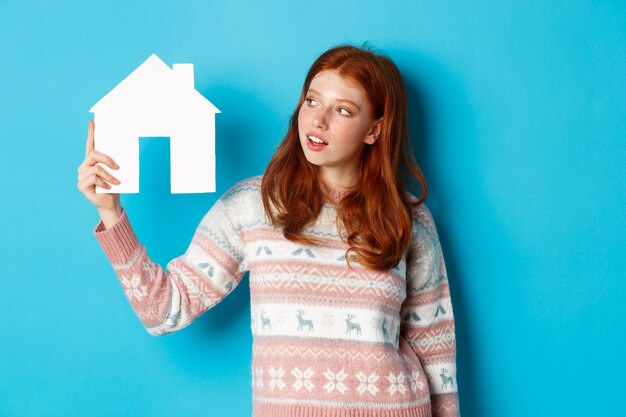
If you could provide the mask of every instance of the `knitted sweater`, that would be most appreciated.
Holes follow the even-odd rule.
[[[169,334],[184,328],[231,293],[249,270],[251,308],[253,417],[404,417],[459,416],[456,370],[455,327],[446,270],[437,232],[429,209],[423,203],[414,210],[411,245],[397,267],[383,272],[370,269],[351,259],[352,270],[346,263],[345,252],[348,248],[343,231],[336,223],[337,203],[343,193],[325,187],[326,201],[315,223],[304,232],[321,240],[321,245],[306,245],[286,240],[280,229],[267,222],[261,198],[261,175],[240,181],[221,196],[202,219],[186,252],[168,263],[165,269],[153,262],[133,231],[125,211],[109,230],[100,221],[93,232],[111,263],[132,307],[146,329],[152,336]]]

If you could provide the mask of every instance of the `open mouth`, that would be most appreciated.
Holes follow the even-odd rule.
[[[309,141],[310,142],[316,145],[328,145],[328,143],[327,143],[313,135],[308,135],[307,137]]]

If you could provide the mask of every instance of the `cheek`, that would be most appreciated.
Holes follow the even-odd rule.
[[[336,133],[343,143],[347,145],[356,145],[362,141],[364,137],[363,133],[359,127],[359,126],[352,124],[345,124],[337,126]]]
[[[303,129],[306,125],[308,119],[307,117],[307,113],[303,105],[299,110],[297,119],[298,121],[298,126],[299,130]]]

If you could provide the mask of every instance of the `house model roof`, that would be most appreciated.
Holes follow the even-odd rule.
[[[119,100],[137,99],[137,97],[144,100],[157,100],[161,96],[176,97],[180,99],[188,100],[212,113],[221,113],[220,110],[195,89],[194,84],[193,64],[174,64],[172,69],[155,54],[153,54],[107,94],[103,97],[89,110],[93,113],[105,108],[113,102]]]

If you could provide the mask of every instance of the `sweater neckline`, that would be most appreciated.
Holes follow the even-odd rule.
[[[320,181],[320,187],[325,195],[327,201],[333,205],[337,205],[343,197],[352,191],[352,189],[340,189],[331,187]]]

